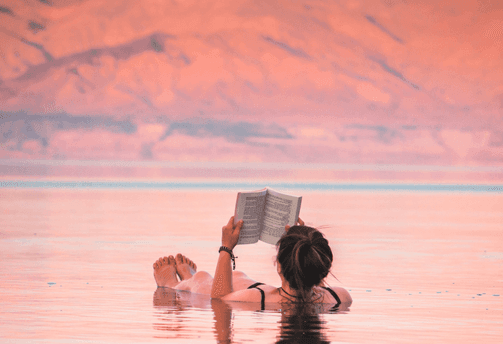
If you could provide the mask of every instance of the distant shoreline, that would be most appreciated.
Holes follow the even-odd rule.
[[[136,161],[114,160],[40,160],[18,159],[0,159],[0,179],[9,183],[13,181],[37,181],[39,185],[44,182],[95,182],[123,182],[128,185],[138,182],[141,188],[158,186],[145,186],[149,183],[167,183],[171,185],[185,184],[189,188],[195,188],[200,184],[215,184],[219,189],[223,183],[240,185],[239,189],[253,189],[277,185],[286,185],[290,188],[298,189],[302,185],[306,185],[308,189],[348,190],[363,189],[382,190],[418,190],[416,185],[442,185],[433,189],[445,189],[445,185],[456,185],[448,190],[459,190],[459,185],[467,186],[485,187],[498,187],[503,184],[503,166],[479,166],[364,164],[313,163],[253,162],[182,161]],[[382,185],[401,185],[398,187],[386,187]]]
[[[121,160],[62,160],[40,159],[0,159],[0,165],[9,166],[28,167],[43,166],[66,167],[97,167],[106,168],[110,167],[133,168],[175,168],[220,169],[235,169],[242,170],[246,169],[259,170],[320,170],[343,171],[370,171],[415,172],[458,172],[503,173],[503,166],[468,166],[446,165],[396,164],[358,164],[340,163],[282,162],[231,162],[209,161],[147,161],[139,160],[135,161]]]
[[[182,189],[190,190],[252,190],[262,188],[266,184],[255,181],[141,181],[109,180],[105,181],[77,180],[54,180],[12,179],[10,180],[0,180],[0,188],[15,189],[47,188],[52,189],[131,189],[178,190]],[[303,183],[291,182],[268,182],[267,186],[280,190],[328,191],[362,191],[423,192],[472,192],[503,193],[503,184],[496,184],[492,185],[484,184],[425,184],[419,183],[415,184],[409,183],[344,183],[322,182]]]

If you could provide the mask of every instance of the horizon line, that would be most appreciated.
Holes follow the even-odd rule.
[[[346,171],[384,171],[407,172],[433,171],[444,172],[478,172],[503,173],[503,166],[477,166],[429,165],[405,164],[359,164],[337,163],[312,163],[302,162],[296,163],[290,162],[286,163],[266,162],[246,162],[188,161],[152,161],[130,160],[78,160],[22,159],[0,159],[0,165],[13,166],[69,166],[92,167],[122,167],[157,168],[187,168],[220,169],[287,170],[323,170]]]
[[[265,182],[257,181],[146,181],[116,181],[108,180],[104,181],[80,180],[33,180],[13,179],[11,180],[0,180],[0,188],[13,189],[47,188],[56,189],[150,189],[202,189],[206,190],[211,189],[223,190],[236,189],[240,190],[247,189],[263,189]],[[419,184],[409,183],[380,183],[372,182],[368,183],[312,182],[269,182],[265,183],[275,188],[316,191],[403,191],[436,192],[476,192],[503,193],[503,184],[443,184],[423,183]]]

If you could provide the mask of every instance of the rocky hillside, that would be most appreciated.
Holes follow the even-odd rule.
[[[503,3],[492,1],[408,1],[402,0],[294,1],[290,0],[262,1],[54,0],[0,0],[0,158],[168,160],[257,161],[477,165],[503,165]]]

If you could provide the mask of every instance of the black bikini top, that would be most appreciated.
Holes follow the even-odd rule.
[[[254,289],[252,288],[259,290],[261,294],[261,310],[265,310],[265,292],[260,288],[257,287],[264,284],[265,283],[258,282],[249,286],[247,289]],[[324,289],[328,291],[334,298],[337,302],[338,303],[331,308],[334,309],[338,307],[341,303],[341,301],[337,294],[331,288],[327,287],[321,287]]]

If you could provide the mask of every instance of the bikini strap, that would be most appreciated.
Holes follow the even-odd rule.
[[[256,289],[260,291],[261,295],[261,310],[265,310],[265,292],[261,289],[257,287],[260,285],[265,285],[264,283],[258,282],[257,282],[247,288],[248,289]]]
[[[334,308],[338,307],[341,303],[341,301],[337,294],[332,289],[328,287],[321,287],[324,289],[330,292],[330,293],[334,298],[337,302],[337,304],[332,308]]]

